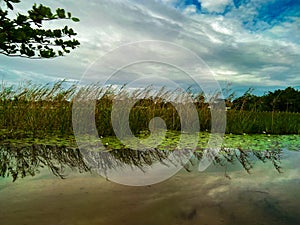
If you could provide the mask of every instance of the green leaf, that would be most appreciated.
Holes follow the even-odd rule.
[[[57,29],[52,31],[54,32],[53,33],[55,37],[60,38],[62,36],[61,31],[62,30]]]
[[[47,29],[43,28],[43,21],[57,19],[70,19],[75,22],[79,22],[78,18],[72,16],[71,12],[66,12],[63,8],[58,8],[53,14],[50,8],[41,4],[38,5],[34,3],[26,16],[17,12],[15,18],[8,18],[7,16],[9,11],[14,9],[14,4],[20,2],[20,0],[4,0],[7,10],[3,11],[0,7],[0,17],[3,18],[0,22],[0,28],[6,32],[0,31],[0,54],[19,56],[26,56],[30,58],[36,55],[40,58],[49,58],[63,55],[66,53],[70,53],[70,50],[76,48],[80,44],[77,40],[75,41],[68,40],[67,36],[69,37],[77,35],[72,28],[65,27],[61,29]],[[61,51],[57,51],[57,47],[61,47]],[[51,48],[52,45],[56,48]],[[60,38],[64,37],[64,39]]]
[[[17,24],[21,25],[23,23],[28,19],[28,17],[24,15],[20,14],[18,14],[18,16],[16,20]]]
[[[7,7],[12,10],[13,10],[13,7],[11,3],[7,2],[5,3],[7,3]]]
[[[66,17],[65,14],[65,10],[63,9],[58,8],[56,11],[59,18],[65,18]]]
[[[44,17],[51,18],[53,16],[50,8],[42,5],[39,6],[39,11],[40,15]]]
[[[81,20],[79,18],[73,17],[72,16],[72,20],[75,22],[79,22]]]

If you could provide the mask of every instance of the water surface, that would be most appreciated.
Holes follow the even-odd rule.
[[[12,177],[0,178],[0,218],[1,224],[10,225],[102,225],[141,225],[163,225],[170,224],[187,225],[191,224],[200,225],[264,224],[269,225],[300,224],[300,193],[299,189],[300,181],[300,154],[295,146],[289,150],[285,148],[273,152],[278,159],[280,170],[275,168],[272,158],[261,160],[253,154],[248,154],[246,158],[251,166],[247,169],[237,156],[233,157],[232,162],[216,160],[205,172],[198,172],[196,158],[176,175],[164,182],[150,186],[138,187],[133,187],[116,184],[104,178],[93,172],[89,172],[75,153],[60,146],[53,148],[46,146],[44,150],[40,150],[38,155],[32,156],[31,146],[21,155],[37,164],[33,177],[27,172],[24,178],[19,178],[12,182]],[[60,170],[54,170],[51,166],[64,165],[68,165],[63,171],[63,176],[59,176]],[[38,160],[49,163],[43,168],[39,167]],[[117,153],[113,153],[114,157],[119,157]],[[79,167],[82,173],[77,172]],[[46,155],[45,150],[50,151]],[[127,162],[136,163],[132,160]],[[2,166],[4,162],[2,158]]]

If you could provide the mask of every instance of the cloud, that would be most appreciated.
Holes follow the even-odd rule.
[[[226,6],[230,5],[232,2],[232,0],[201,0],[201,6],[206,10],[209,12],[224,12]]]
[[[54,8],[63,7],[82,20],[78,24],[70,23],[76,32],[81,43],[81,47],[65,57],[51,60],[34,61],[0,56],[2,73],[6,74],[5,79],[9,76],[19,79],[22,73],[25,79],[37,79],[36,74],[41,74],[40,78],[45,81],[62,77],[79,80],[84,72],[92,62],[121,45],[137,41],[153,39],[167,41],[181,45],[190,49],[200,56],[216,74],[218,81],[232,81],[235,86],[258,86],[299,85],[300,61],[300,39],[298,5],[293,1],[268,1],[258,0],[248,1],[214,0],[190,1],[164,0],[118,0],[64,1],[60,0],[52,2],[46,1],[41,2]],[[29,8],[33,1],[27,1],[22,8]],[[276,10],[272,11],[273,7],[283,6],[283,11]],[[185,81],[182,79],[176,79],[181,82]],[[55,27],[55,22],[50,25]]]
[[[163,3],[171,5],[176,8],[183,10],[187,7],[189,7],[193,6],[195,8],[196,12],[201,12],[202,8],[201,3],[199,0],[171,0],[173,1],[167,0],[161,0],[162,3],[163,1]]]

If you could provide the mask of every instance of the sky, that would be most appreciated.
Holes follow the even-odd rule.
[[[110,52],[130,43],[152,40],[169,42],[190,50],[200,57],[209,68],[217,81],[223,88],[229,83],[231,88],[239,95],[251,87],[255,89],[254,93],[259,95],[268,91],[289,86],[300,88],[300,0],[294,0],[136,0],[109,0],[35,1],[27,0],[15,6],[22,12],[28,10],[34,2],[46,5],[54,9],[59,7],[71,12],[75,16],[81,18],[79,23],[60,21],[45,25],[52,27],[63,27],[66,23],[73,28],[78,34],[77,38],[82,45],[70,54],[53,59],[37,60],[12,57],[0,55],[0,79],[7,84],[17,84],[29,80],[39,83],[47,83],[62,79],[66,79],[71,82],[81,80],[86,72],[94,62],[104,57]],[[190,81],[187,75],[169,68],[164,68],[164,73],[176,82],[190,86]],[[138,73],[134,66],[119,73],[118,78],[119,84],[128,82],[128,74],[133,73],[138,74],[145,64],[140,66]],[[105,73],[98,73],[98,80],[106,80]],[[151,69],[152,73],[161,74],[161,68],[157,70]],[[129,58],[132,53],[127,53]],[[150,71],[148,67],[144,71]]]

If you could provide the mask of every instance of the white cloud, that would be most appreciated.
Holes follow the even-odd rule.
[[[227,28],[223,26],[219,23],[216,21],[217,22],[213,22],[211,25],[213,29],[217,32],[228,35],[232,35],[232,30]]]
[[[187,6],[184,10],[184,13],[187,15],[196,13],[197,11],[197,10],[196,6],[192,5]]]
[[[173,42],[188,48],[200,56],[211,68],[216,73],[219,80],[227,80],[240,85],[272,85],[284,82],[294,82],[294,85],[299,85],[300,61],[300,44],[299,17],[296,22],[285,22],[265,31],[253,32],[246,29],[240,22],[257,14],[256,7],[245,5],[233,10],[225,16],[209,14],[195,14],[193,7],[188,7],[183,13],[157,0],[140,1],[136,0],[118,0],[64,1],[60,0],[55,2],[43,1],[45,5],[50,5],[54,7],[63,7],[81,19],[80,23],[71,25],[78,34],[82,46],[65,57],[52,60],[31,61],[0,56],[2,69],[7,71],[16,70],[30,73],[31,72],[43,74],[46,81],[50,77],[66,77],[72,79],[79,79],[90,64],[101,56],[123,44],[137,41],[154,39]],[[227,0],[216,1],[202,0],[202,6],[210,11],[221,12],[228,2]],[[175,3],[171,0],[163,0],[169,4]],[[32,3],[25,2],[28,6]],[[25,77],[30,79],[30,75]]]
[[[228,6],[231,2],[232,4],[232,0],[201,0],[201,6],[205,9],[210,12],[223,12],[226,6],[227,4]]]

